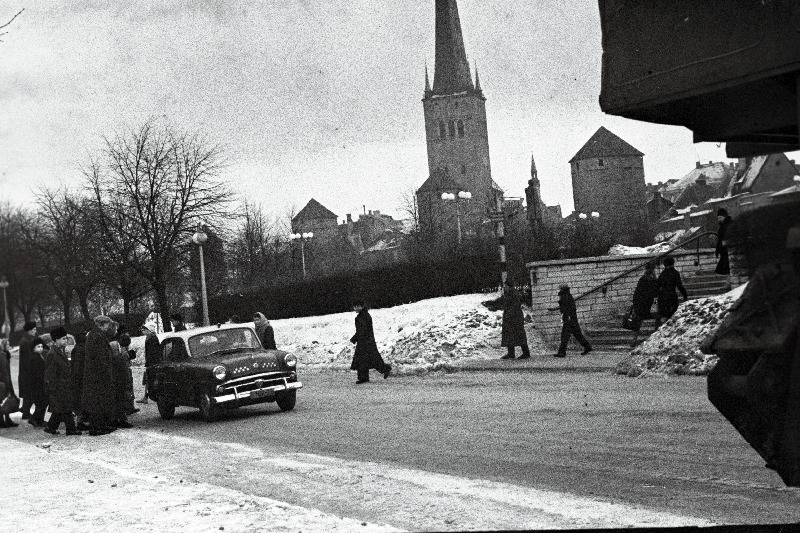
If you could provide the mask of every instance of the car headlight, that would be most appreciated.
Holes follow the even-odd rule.
[[[293,368],[296,367],[297,362],[297,358],[293,355],[292,354],[288,354],[284,357],[284,361],[287,367]]]
[[[216,366],[213,370],[213,374],[216,379],[220,381],[224,380],[227,374],[227,369],[223,366]]]

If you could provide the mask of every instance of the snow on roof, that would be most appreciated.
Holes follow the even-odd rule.
[[[725,182],[731,170],[730,166],[723,162],[715,162],[705,165],[701,165],[700,168],[696,168],[675,182],[668,185],[664,190],[669,194],[675,194],[685,189],[702,177],[706,178],[706,183],[711,186],[717,186]]]
[[[703,210],[690,213],[690,217],[697,217],[706,215],[713,212],[713,210],[711,209],[705,209]]]

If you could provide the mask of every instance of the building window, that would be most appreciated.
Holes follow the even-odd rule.
[[[465,130],[463,121],[459,120],[457,123],[458,135],[458,137],[463,138],[465,134]]]
[[[443,139],[444,138],[446,137],[446,126],[444,122],[443,121],[439,123],[439,137]]]
[[[455,124],[452,120],[448,122],[449,135],[451,138],[455,136]]]
[[[604,162],[603,159],[598,159],[598,165],[599,167],[603,167],[604,166]]]

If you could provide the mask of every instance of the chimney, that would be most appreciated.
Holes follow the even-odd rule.
[[[352,224],[352,216],[349,212],[346,216],[346,220],[348,224]]]
[[[709,165],[713,165],[713,161],[709,161]]]
[[[697,161],[696,164],[696,168],[698,169],[702,168],[702,163],[699,161]]]

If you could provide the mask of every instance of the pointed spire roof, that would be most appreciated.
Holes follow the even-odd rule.
[[[292,220],[292,222],[297,222],[306,220],[329,219],[338,219],[337,215],[312,198],[306,205]]]
[[[601,126],[597,131],[573,157],[569,162],[573,162],[587,159],[618,156],[643,156],[644,154],[613,133]]]
[[[477,65],[475,65],[475,91],[479,93],[482,93],[482,89],[480,83],[479,74],[478,72]]]
[[[531,175],[532,179],[538,179],[538,174],[533,154],[531,156]]]
[[[464,45],[456,0],[435,0],[435,7],[436,28],[435,35],[435,68],[433,94],[438,95],[452,94],[474,90]]]
[[[425,87],[424,92],[425,96],[426,96],[430,95],[432,91],[431,89],[427,65],[427,61],[426,60],[425,67]]]

